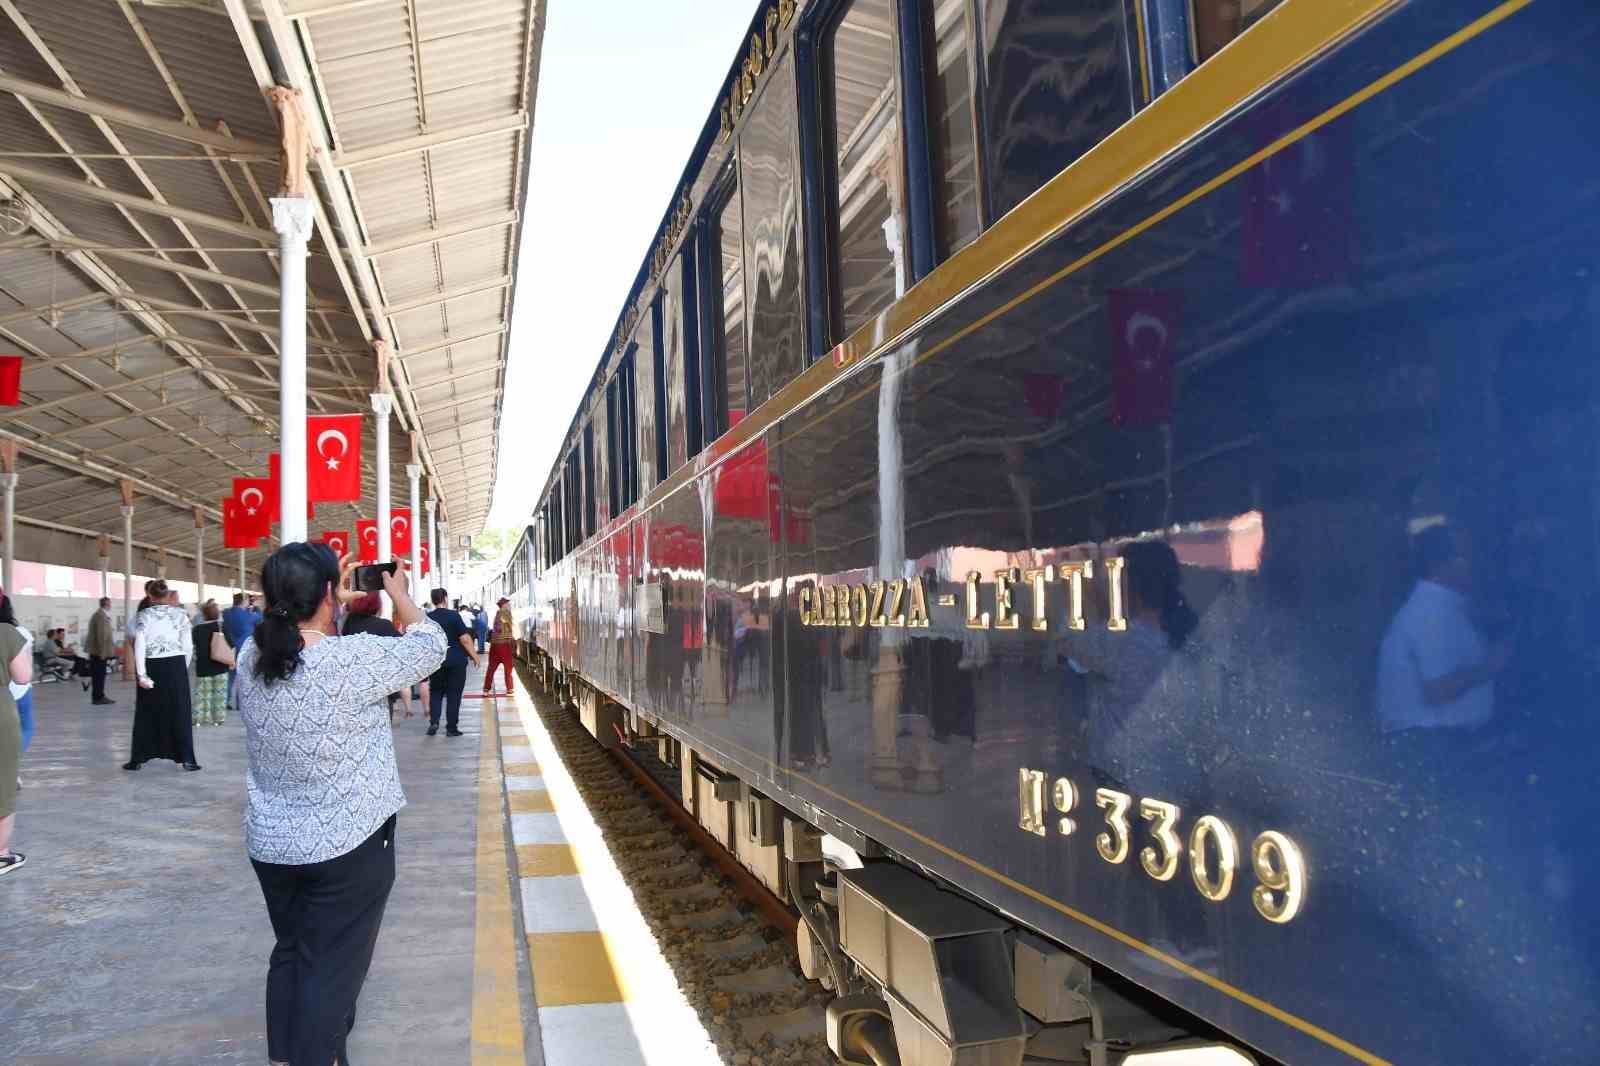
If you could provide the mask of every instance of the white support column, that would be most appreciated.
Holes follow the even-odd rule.
[[[14,595],[13,584],[13,576],[15,557],[14,535],[15,531],[14,515],[15,491],[19,476],[14,472],[0,473],[0,491],[3,491],[3,499],[0,499],[0,535],[4,536],[3,557],[0,561],[0,587],[3,587],[7,595]]]
[[[438,528],[440,536],[439,559],[440,575],[439,586],[450,590],[450,573],[449,569],[451,550],[449,543],[449,528],[447,522],[439,521]]]
[[[108,553],[103,553],[99,556],[100,572],[100,595],[102,599],[109,598],[109,571],[110,557]]]
[[[197,604],[202,605],[206,602],[206,589],[204,543],[204,520],[202,512],[196,507],[195,512],[196,538],[196,566]]]
[[[430,557],[431,578],[424,587],[424,596],[434,587],[443,585],[439,579],[441,559],[437,535],[436,515],[437,501],[430,497],[426,502],[427,516],[427,532]]]
[[[421,584],[421,549],[422,533],[419,522],[420,512],[420,480],[422,469],[420,464],[414,462],[407,464],[406,469],[409,485],[409,503],[411,519],[411,586],[414,601],[422,603]]]
[[[243,592],[247,591],[246,580],[246,549],[241,548],[239,551],[239,591]]]
[[[393,406],[393,395],[387,392],[379,391],[369,396],[376,416],[376,505],[377,557],[379,562],[388,562],[391,557],[391,526],[389,425]]]
[[[132,619],[134,602],[132,593],[133,567],[133,522],[134,508],[131,503],[124,503],[121,508],[123,522],[124,564],[124,623]]]
[[[308,242],[313,226],[313,205],[311,199],[300,197],[272,198],[273,226],[279,236],[280,296],[280,498],[279,505],[282,543],[304,541],[307,536],[306,503],[306,296],[305,263]]]

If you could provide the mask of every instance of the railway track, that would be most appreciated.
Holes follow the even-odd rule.
[[[800,975],[791,916],[755,879],[743,876],[729,855],[691,825],[678,804],[675,772],[657,762],[648,752],[612,753],[601,748],[570,711],[537,685],[533,672],[518,666],[537,711],[612,854],[666,960],[725,1063],[735,1066],[825,1066],[834,1062],[824,1038],[824,1010],[829,994]]]

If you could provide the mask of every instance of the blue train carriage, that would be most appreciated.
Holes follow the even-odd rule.
[[[802,911],[801,963],[835,992],[828,1037],[841,1062],[1140,1063],[1588,1063],[1599,1027],[1593,788],[1600,500],[1594,375],[1600,6],[1575,0],[845,0],[763,5],[632,291],[534,514],[534,657],[598,738],[651,740],[682,773],[685,805],[758,876]]]

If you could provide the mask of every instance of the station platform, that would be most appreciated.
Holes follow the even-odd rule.
[[[488,700],[475,699],[483,674],[471,671],[462,713],[463,738],[426,737],[426,714],[395,719],[396,753],[409,804],[399,817],[397,878],[350,1044],[351,1062],[478,1066],[711,1066],[725,1062],[667,963],[526,690]],[[27,866],[0,880],[0,1030],[6,1045],[0,1060],[23,1066],[265,1064],[264,979],[272,938],[260,892],[242,845],[244,734],[238,718],[195,730],[199,774],[159,761],[125,773],[133,703],[133,686],[116,680],[107,688],[116,705],[94,708],[75,682],[35,687],[36,736],[23,761],[15,847],[29,856]]]

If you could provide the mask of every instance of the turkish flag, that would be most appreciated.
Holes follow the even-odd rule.
[[[309,416],[306,421],[307,473],[307,499],[312,502],[351,502],[359,500],[361,495],[361,431],[362,417],[359,413],[323,416]]]
[[[349,532],[345,530],[323,531],[322,542],[330,547],[341,558],[349,553],[350,545]]]
[[[425,543],[420,546],[420,553],[421,575],[425,576],[429,574],[431,567],[430,553],[428,545]]]
[[[244,519],[244,508],[236,499],[230,498],[222,501],[224,547],[229,549],[240,548],[246,549],[258,547],[259,538],[248,532]]]
[[[360,563],[377,563],[378,530],[376,520],[361,519],[356,522],[356,531],[359,547],[359,553],[358,558]]]
[[[410,554],[412,538],[412,522],[409,508],[392,508],[390,513],[391,553],[396,558]]]
[[[20,402],[20,379],[23,363],[21,355],[2,355],[0,359],[0,405],[13,406]]]
[[[1107,290],[1107,308],[1112,337],[1112,422],[1123,427],[1151,426],[1171,421],[1174,400],[1174,350],[1181,305],[1180,293],[1144,290]]]
[[[1350,273],[1357,236],[1354,222],[1355,164],[1349,120],[1328,124],[1269,156],[1247,172],[1241,184],[1245,198],[1240,234],[1243,283],[1253,286],[1309,287],[1344,282]],[[1297,125],[1299,118],[1282,106],[1266,109],[1253,120],[1255,140],[1266,147]]]
[[[271,516],[270,521],[274,523],[281,521],[281,460],[280,453],[275,452],[269,454],[269,479],[272,483],[271,501],[270,506]],[[315,518],[313,499],[308,495],[306,514],[308,520]]]
[[[1064,374],[1025,372],[1021,375],[1025,402],[1031,414],[1045,421],[1053,421],[1058,417],[1067,391],[1068,379]]]
[[[271,518],[270,505],[276,499],[275,487],[270,479],[254,478],[236,478],[232,480],[233,499],[239,506],[241,533],[259,538],[269,536],[271,532]]]

